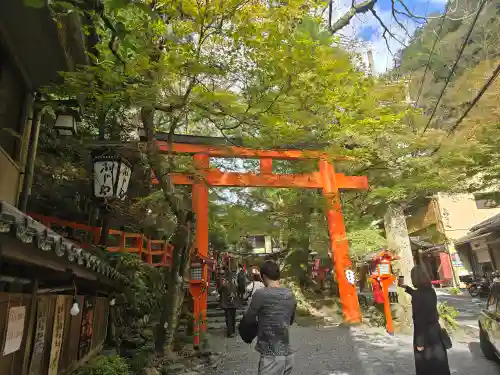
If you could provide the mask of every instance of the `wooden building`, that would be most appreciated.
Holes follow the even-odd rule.
[[[0,330],[3,339],[0,357],[0,375],[43,375],[47,374],[58,375],[67,374],[90,356],[100,350],[106,337],[108,315],[113,292],[128,280],[90,250],[85,250],[41,224],[5,202],[0,202]]]
[[[0,351],[0,375],[66,375],[101,348],[106,336],[108,314],[113,291],[127,280],[89,249],[85,250],[24,214],[22,210],[29,195],[40,125],[35,110],[43,105],[44,97],[38,94],[43,87],[62,81],[60,71],[74,71],[77,66],[90,64],[85,46],[92,45],[93,31],[83,32],[86,20],[76,12],[63,16],[54,13],[46,4],[41,7],[30,7],[25,0],[0,1]]]

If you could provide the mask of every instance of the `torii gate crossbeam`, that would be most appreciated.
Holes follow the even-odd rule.
[[[359,323],[361,318],[355,284],[348,282],[345,271],[352,267],[348,252],[348,244],[340,200],[340,189],[368,189],[367,176],[347,176],[335,172],[334,166],[327,154],[318,151],[296,150],[264,150],[233,146],[218,146],[195,144],[173,143],[170,148],[167,142],[157,141],[160,152],[165,153],[193,155],[193,163],[196,170],[196,174],[173,173],[171,177],[174,184],[193,185],[193,210],[196,216],[196,247],[199,254],[204,257],[208,257],[208,186],[296,188],[321,188],[328,205],[326,213],[330,238],[333,263],[338,283],[343,312],[344,321],[348,323]],[[260,160],[260,174],[246,173],[223,172],[215,168],[210,168],[210,157],[225,158],[251,158]],[[296,160],[313,159],[318,160],[318,172],[299,174],[273,174],[272,160]],[[206,288],[199,288],[197,284],[191,284],[191,293],[195,300],[195,316],[201,316],[201,321],[206,322],[206,314],[207,292]],[[203,280],[207,280],[208,272],[205,265],[203,272]],[[195,332],[206,328],[205,324],[198,328],[195,321]],[[347,158],[337,158],[334,160],[350,160]],[[152,183],[158,183],[155,177]]]

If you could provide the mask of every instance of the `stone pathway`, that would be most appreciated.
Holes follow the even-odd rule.
[[[414,368],[411,337],[402,335],[391,337],[379,329],[338,327],[298,327],[294,326],[291,331],[292,341],[296,350],[296,362],[293,374],[325,375],[414,375]],[[256,374],[258,355],[252,347],[242,342],[239,338],[227,339],[214,335],[214,349],[223,353],[220,361],[216,367],[208,371],[207,375],[239,375]],[[491,375],[500,373],[500,366],[485,359],[480,352],[478,341],[467,344],[456,342],[453,349],[448,352],[453,375]]]

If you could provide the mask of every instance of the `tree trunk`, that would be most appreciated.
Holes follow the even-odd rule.
[[[157,352],[170,353],[179,321],[184,293],[184,284],[188,279],[188,272],[190,260],[190,252],[192,244],[193,218],[192,212],[184,200],[175,194],[175,187],[169,175],[169,169],[164,166],[164,159],[159,152],[156,140],[154,126],[154,109],[149,107],[142,107],[141,112],[141,117],[147,137],[147,156],[149,165],[156,176],[165,198],[177,220],[177,225],[172,239],[173,251],[171,268],[166,279],[167,291],[162,302],[160,320],[156,329],[155,348]]]
[[[186,214],[186,224],[177,226],[173,239],[174,253],[173,253],[171,269],[168,275],[166,282],[167,291],[163,299],[160,318],[156,328],[155,347],[156,351],[162,353],[171,353],[172,346],[178,326],[184,294],[184,285],[187,280],[185,276],[190,262],[189,256],[192,239],[191,231],[192,223]]]
[[[388,245],[388,249],[399,256],[400,260],[394,262],[393,266],[395,270],[396,276],[404,276],[405,284],[411,285],[411,270],[414,266],[414,261],[405,217],[401,206],[390,205],[388,208],[384,217],[384,223]],[[398,288],[398,300],[401,310],[399,320],[404,324],[412,322],[411,304],[410,297],[405,293],[403,289]]]
[[[299,214],[294,218],[290,224],[290,231],[292,234],[288,241],[287,249],[288,248],[293,252],[286,258],[289,265],[290,275],[299,279],[299,283],[301,287],[306,287],[308,282],[310,239],[310,232],[308,229],[311,223],[311,219],[314,212],[314,207],[311,200],[311,194],[308,192],[302,192],[301,199],[297,205],[297,211]],[[306,209],[303,208],[305,205]]]

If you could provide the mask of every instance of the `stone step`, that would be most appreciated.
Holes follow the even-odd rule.
[[[224,319],[225,316],[224,311],[225,310],[219,309],[215,310],[207,310],[207,318],[208,320],[213,319],[220,319],[218,318]],[[237,309],[236,312],[236,316],[243,316],[246,310],[242,309]],[[179,320],[183,322],[188,318],[183,317]]]
[[[207,324],[208,330],[212,331],[217,330],[225,330],[226,328],[225,321],[208,321]],[[185,325],[181,325],[178,330],[178,333],[181,334],[186,332],[186,327]],[[237,317],[236,321],[236,325],[238,325],[241,318]]]
[[[222,316],[218,317],[214,317],[209,319],[207,319],[208,324],[213,323],[224,323],[226,322],[226,318]],[[244,315],[236,315],[236,321],[239,322],[243,316]]]

